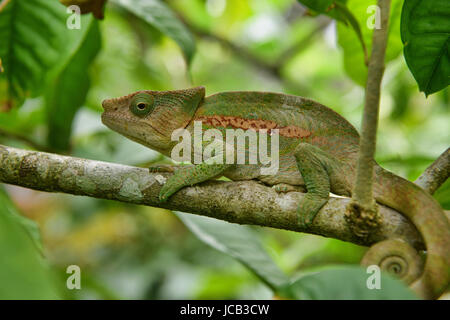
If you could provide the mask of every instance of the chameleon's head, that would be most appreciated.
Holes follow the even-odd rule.
[[[196,87],[191,89],[168,91],[139,91],[122,97],[104,100],[102,104],[104,111],[102,115],[102,122],[111,129],[135,141],[160,152],[164,153],[170,150],[172,144],[171,139],[172,132],[179,128],[185,128],[191,120],[205,95],[205,87]]]

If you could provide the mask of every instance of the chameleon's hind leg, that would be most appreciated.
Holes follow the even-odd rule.
[[[294,154],[297,162],[297,166],[304,180],[306,186],[307,192],[299,204],[297,213],[300,225],[306,227],[310,225],[318,212],[328,201],[330,192],[330,175],[334,173],[335,169],[338,165],[334,157],[315,146],[305,143],[300,143],[297,147]]]
[[[272,186],[272,190],[273,189],[278,193],[300,192],[306,192],[306,190],[304,186],[296,185],[292,185],[283,183],[279,183]]]

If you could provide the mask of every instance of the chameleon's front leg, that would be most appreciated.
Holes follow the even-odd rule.
[[[297,147],[294,154],[297,162],[297,166],[304,180],[306,186],[307,192],[302,200],[299,204],[297,212],[300,226],[306,227],[310,225],[319,211],[328,201],[330,192],[330,175],[333,174],[338,165],[336,160],[333,157],[317,147],[306,143],[300,143]]]
[[[198,165],[184,166],[177,168],[173,175],[169,177],[164,185],[160,191],[159,196],[160,201],[165,202],[173,194],[182,188],[186,186],[191,186],[198,183],[211,179],[223,173],[223,172],[232,165],[226,164],[220,164],[202,163]]]

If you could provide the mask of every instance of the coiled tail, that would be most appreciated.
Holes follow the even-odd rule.
[[[412,289],[421,297],[427,299],[433,299],[440,296],[449,284],[450,278],[450,224],[442,208],[432,196],[416,185],[377,166],[375,170],[376,176],[374,183],[374,197],[376,201],[398,211],[411,220],[421,234],[426,245],[426,260],[422,266],[422,260],[414,249],[405,242],[398,239],[391,239],[380,242],[370,248],[363,259],[364,265],[376,264],[385,270],[393,272],[409,284]]]

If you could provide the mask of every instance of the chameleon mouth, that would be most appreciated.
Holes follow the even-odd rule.
[[[109,112],[105,109],[106,110],[102,113],[101,118],[102,123],[108,127],[113,130],[123,129],[127,130],[126,122],[125,122],[116,116],[111,112]]]
[[[101,116],[102,123],[112,130],[120,134],[133,141],[148,147],[161,153],[168,155],[170,148],[170,142],[166,141],[165,136],[157,130],[152,126],[150,125],[151,130],[149,128],[145,128],[145,132],[150,132],[154,130],[151,136],[147,135],[147,136],[138,133],[143,131],[142,128],[137,130],[135,126],[143,125],[140,122],[133,119],[124,118],[119,116],[112,112],[105,111]],[[152,138],[152,136],[156,136]]]
[[[117,115],[113,112],[108,111],[104,111],[101,116],[101,120],[104,125],[116,132],[118,132],[123,135],[132,140],[142,144],[147,145],[146,140],[141,137],[134,131],[140,131],[133,127],[143,125],[135,119],[127,117]],[[154,132],[154,134],[158,135],[161,137],[165,137],[164,133],[150,124],[146,123]],[[145,131],[149,131],[148,129]]]

